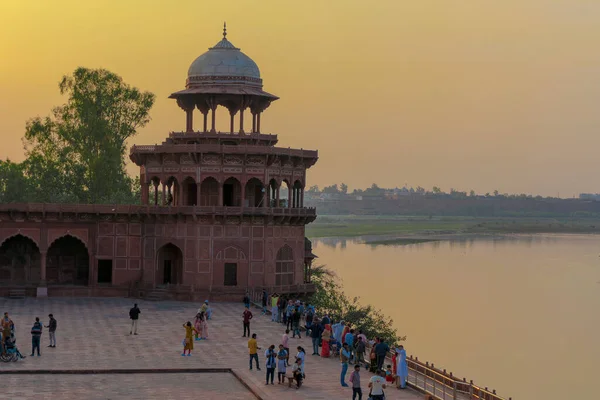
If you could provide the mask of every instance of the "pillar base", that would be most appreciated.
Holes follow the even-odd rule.
[[[48,289],[46,285],[37,287],[37,290],[36,297],[48,297]]]

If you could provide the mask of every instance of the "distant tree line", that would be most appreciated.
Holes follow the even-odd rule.
[[[0,203],[23,202],[68,203],[96,203],[129,204],[139,202],[139,179],[132,179],[125,171],[125,158],[128,140],[137,133],[137,129],[146,125],[150,120],[149,112],[155,100],[154,94],[141,91],[124,83],[121,77],[107,70],[79,68],[71,75],[64,76],[59,84],[60,93],[67,97],[66,103],[53,109],[50,115],[44,118],[36,117],[27,122],[23,140],[26,158],[19,164],[8,159],[0,161]]]

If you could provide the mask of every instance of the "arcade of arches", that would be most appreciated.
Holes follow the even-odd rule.
[[[87,285],[89,277],[89,254],[85,245],[79,240],[69,235],[61,237],[52,243],[46,254],[42,255],[36,243],[29,238],[21,235],[16,235],[4,241],[0,247],[0,284],[11,285],[38,285],[44,281],[51,284],[78,285]],[[41,262],[46,261],[45,278],[42,274]]]
[[[221,182],[211,176],[206,177],[200,182],[196,182],[193,178],[188,176],[179,183],[176,177],[171,176],[163,180],[154,176],[145,186],[142,198],[144,204],[159,206],[210,206],[245,207],[300,208],[304,207],[304,187],[301,181],[297,180],[292,184],[285,180],[279,182],[272,178],[266,187],[259,178],[251,178],[243,185],[236,177],[229,177]]]

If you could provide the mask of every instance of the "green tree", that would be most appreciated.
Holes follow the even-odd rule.
[[[339,191],[343,194],[347,194],[348,192],[348,187],[345,183],[341,183]]]
[[[22,164],[15,163],[7,159],[6,161],[0,160],[0,203],[26,202],[31,192],[29,182],[24,173]]]
[[[432,188],[432,192],[435,194],[441,194],[442,192],[440,188],[435,186]]]
[[[331,194],[335,194],[339,193],[339,189],[337,184],[333,184],[335,185],[328,186],[323,189],[323,193]]]
[[[475,191],[473,190],[471,190],[469,194],[470,197],[475,197],[476,195]]]
[[[64,76],[59,85],[60,93],[67,96],[67,103],[52,109],[52,115],[43,119],[38,117],[28,121],[24,140],[27,158],[24,164],[24,171],[30,180],[37,200],[46,202],[123,203],[135,202],[136,183],[125,173],[125,157],[127,141],[137,133],[137,129],[146,125],[150,120],[149,111],[156,97],[150,92],[143,92],[124,83],[121,77],[107,70],[79,68],[70,76]]]

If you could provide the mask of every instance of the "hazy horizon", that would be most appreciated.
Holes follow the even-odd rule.
[[[247,2],[225,1],[217,2],[181,1],[176,4],[154,1],[85,3],[74,1],[27,3],[8,0],[0,5],[4,21],[0,28],[0,138],[0,159],[23,160],[22,138],[27,119],[49,115],[52,107],[63,103],[57,85],[62,75],[71,73],[79,66],[108,69],[122,76],[126,83],[157,94],[151,123],[137,134],[132,143],[147,144],[161,143],[170,131],[185,129],[185,114],[168,95],[183,88],[190,62],[220,40],[223,20],[228,22],[228,39],[259,64],[265,90],[281,97],[263,114],[262,132],[279,134],[279,145],[319,150],[320,160],[308,173],[308,186],[345,182],[351,189],[369,187],[373,182],[382,187],[422,186],[475,192],[526,193],[563,197],[599,192],[596,173],[600,168],[600,158],[595,154],[600,145],[599,82],[600,2],[552,0],[509,0],[502,2],[381,0],[372,4],[349,0],[311,1],[298,4],[270,0]],[[229,120],[224,109],[217,114],[218,128],[226,132]]]

